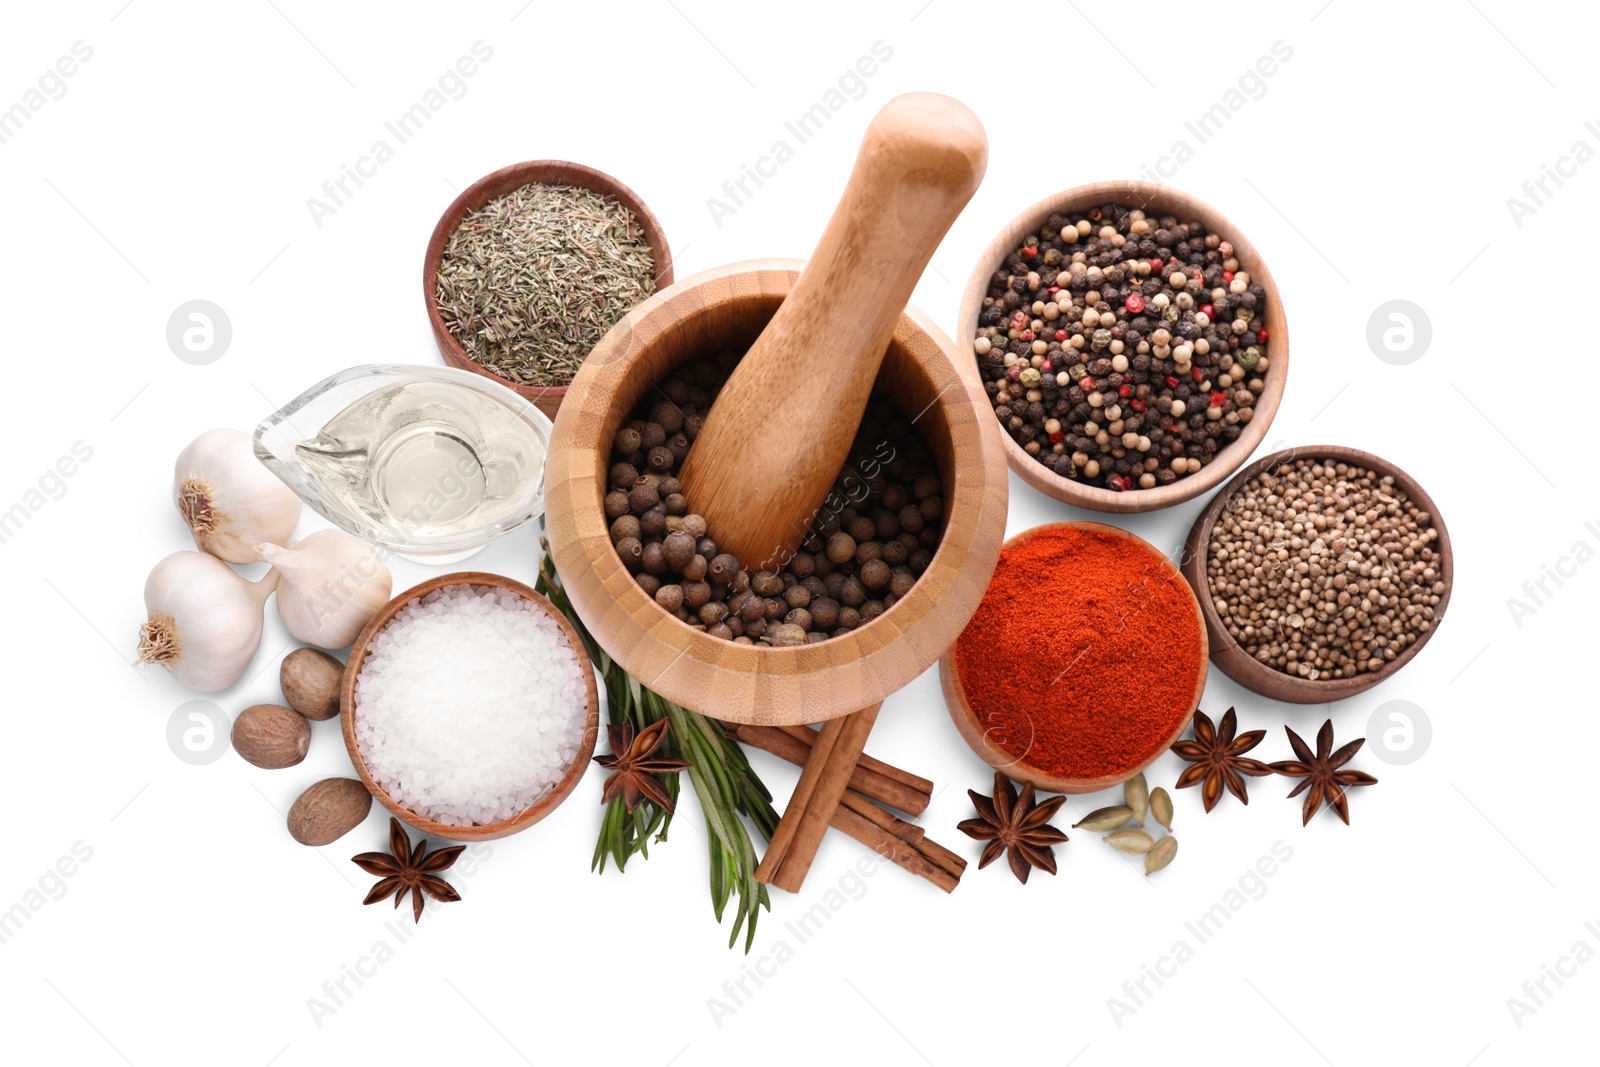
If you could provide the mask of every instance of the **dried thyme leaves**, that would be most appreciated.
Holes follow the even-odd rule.
[[[502,378],[525,386],[558,386],[568,384],[591,349],[617,321],[652,292],[656,270],[655,257],[639,220],[613,197],[577,187],[531,183],[499,197],[466,216],[447,242],[441,257],[435,293],[437,309],[448,331],[472,360]]]

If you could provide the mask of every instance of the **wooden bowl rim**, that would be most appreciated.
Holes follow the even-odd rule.
[[[981,570],[983,574],[974,610],[998,557],[1009,483],[995,453],[1000,430],[992,418],[949,419],[957,453],[983,452],[983,462],[971,464],[973,482],[964,501],[948,496],[945,537],[913,590],[891,608],[846,636],[818,644],[786,648],[735,644],[705,635],[667,614],[631,580],[606,607],[618,610],[616,630],[586,602],[586,592],[566,583],[575,607],[600,645],[642,683],[682,705],[728,721],[768,725],[819,721],[849,713],[884,699],[938,660],[909,640],[910,634],[949,627],[955,603],[939,601]],[[665,330],[653,319],[663,308],[680,305],[674,325],[724,304],[767,299],[791,289],[805,263],[788,258],[742,261],[704,271],[650,297],[608,332],[573,384],[584,386],[585,400],[609,392],[618,371],[657,341]],[[922,666],[901,678],[902,670],[863,670],[858,680],[864,697],[856,706],[835,706],[822,696],[802,713],[789,717],[731,706],[705,707],[704,694],[691,691],[677,673],[681,660],[713,665],[708,669],[774,680],[826,675],[873,658],[879,661],[895,641],[913,649]],[[559,567],[566,553],[581,554],[580,564],[601,575],[600,580],[625,570],[611,543],[602,512],[574,514],[558,504],[603,493],[603,472],[579,471],[562,464],[554,479],[547,473],[547,508],[551,546]],[[928,370],[931,380],[950,379],[935,401],[948,413],[972,409],[978,399],[969,380],[961,374],[949,339],[931,319],[909,305],[895,328],[894,338],[922,368],[943,361],[949,371]],[[634,668],[639,646],[661,644],[660,621],[679,652],[668,666],[645,678]],[[557,419],[555,452],[572,453],[578,426],[595,433],[599,421],[569,404]],[[966,544],[948,535],[959,514],[974,527]],[[888,645],[863,647],[861,642],[894,634]],[[641,608],[651,626],[636,621]]]
[[[674,267],[672,254],[661,222],[638,193],[610,174],[579,163],[553,159],[540,159],[511,164],[484,175],[461,192],[448,206],[435,225],[426,248],[423,277],[425,307],[438,349],[448,364],[480,374],[511,389],[531,401],[548,400],[558,405],[571,385],[547,386],[524,385],[501,377],[471,359],[443,323],[437,309],[435,295],[438,271],[445,245],[465,217],[501,195],[531,183],[573,185],[611,196],[634,214],[640,222],[658,268],[652,292],[659,292],[674,283]]]
[[[1108,534],[1131,542],[1162,564],[1169,580],[1176,580],[1188,591],[1195,614],[1200,643],[1199,665],[1192,704],[1163,744],[1148,758],[1123,773],[1089,777],[1064,777],[1051,775],[990,742],[963,688],[954,643],[939,661],[939,674],[948,712],[964,740],[983,761],[1016,781],[1034,784],[1036,789],[1057,793],[1082,794],[1118,786],[1150,766],[1185,734],[1202,698],[1208,675],[1209,637],[1198,599],[1174,562],[1166,554],[1138,535],[1113,525],[1091,521],[1065,521],[1039,525],[1023,531],[1006,540],[1001,553],[1045,533],[1069,530]]]
[[[1102,513],[1127,514],[1159,510],[1191,500],[1213,489],[1241,466],[1264,440],[1280,405],[1288,372],[1290,347],[1287,310],[1271,273],[1255,245],[1228,217],[1198,198],[1171,187],[1139,181],[1113,180],[1079,185],[1048,196],[1012,218],[981,253],[967,284],[958,313],[957,346],[965,361],[960,366],[982,382],[970,347],[990,278],[1016,246],[1014,241],[1038,228],[1051,213],[1076,211],[1090,205],[1114,202],[1201,220],[1218,233],[1227,233],[1241,263],[1268,294],[1268,306],[1279,322],[1273,336],[1265,388],[1239,438],[1218,451],[1217,457],[1198,472],[1167,485],[1121,492],[1082,484],[1054,473],[1035,460],[1007,433],[1000,434],[1008,465],[1025,483],[1056,500]]]
[[[1187,536],[1181,570],[1198,598],[1211,641],[1213,659],[1224,674],[1248,690],[1266,697],[1300,704],[1328,703],[1354,696],[1386,681],[1414,658],[1439,629],[1452,594],[1454,574],[1453,553],[1448,530],[1434,500],[1414,477],[1383,457],[1353,447],[1323,444],[1291,447],[1263,457],[1238,472],[1197,517]],[[1229,633],[1213,603],[1206,574],[1210,535],[1222,510],[1251,478],[1275,465],[1300,458],[1327,459],[1358,465],[1382,476],[1389,475],[1412,502],[1427,512],[1438,535],[1437,545],[1444,588],[1431,628],[1380,670],[1345,679],[1318,681],[1301,679],[1260,663]]]
[[[341,728],[349,756],[362,782],[376,799],[393,814],[427,835],[460,841],[497,839],[522,831],[547,816],[570,795],[586,771],[596,745],[599,723],[599,698],[592,665],[581,638],[564,614],[542,595],[522,582],[489,572],[463,571],[432,577],[396,595],[368,622],[352,647],[341,682]],[[356,684],[372,640],[405,606],[441,588],[459,585],[486,587],[513,592],[530,601],[555,620],[576,655],[586,694],[586,717],[584,733],[573,762],[550,791],[517,816],[494,823],[469,826],[445,825],[421,816],[397,802],[374,780],[361,754],[355,735]]]

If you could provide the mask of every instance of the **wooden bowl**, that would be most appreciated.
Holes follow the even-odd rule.
[[[428,579],[393,598],[367,624],[352,647],[342,679],[341,702],[341,727],[349,756],[362,782],[377,800],[393,814],[429,836],[465,841],[501,838],[526,829],[553,811],[573,790],[588,767],[596,742],[599,725],[599,701],[594,673],[583,642],[563,613],[526,584],[486,572],[457,572]],[[510,591],[534,603],[557,623],[577,658],[586,693],[586,724],[576,757],[556,786],[514,818],[488,824],[465,826],[442,824],[418,815],[394,800],[373,778],[360,751],[355,735],[356,685],[370,645],[380,631],[408,604],[443,587],[465,585]]]
[[[1289,339],[1284,307],[1276,285],[1258,251],[1237,226],[1204,202],[1165,186],[1133,181],[1107,181],[1076,187],[1041,200],[1013,219],[981,254],[968,283],[958,314],[956,343],[962,355],[962,370],[976,379],[980,378],[972,345],[991,277],[1028,234],[1037,234],[1051,213],[1066,214],[1113,202],[1159,214],[1198,220],[1233,244],[1239,263],[1268,295],[1265,322],[1269,334],[1265,388],[1239,438],[1224,447],[1198,473],[1180,478],[1168,485],[1117,492],[1059,476],[1032,457],[1006,432],[1000,434],[1009,467],[1026,483],[1059,501],[1105,513],[1133,513],[1162,509],[1191,499],[1216,487],[1238,468],[1264,439],[1280,404],[1288,369]]]
[[[483,375],[506,386],[532,402],[553,421],[569,386],[533,386],[516,383],[494,374],[469,358],[445,325],[436,307],[437,274],[446,243],[465,217],[500,196],[530,183],[557,184],[581,187],[610,196],[627,208],[640,222],[653,253],[657,271],[655,287],[657,291],[673,284],[672,255],[659,220],[633,190],[606,173],[580,164],[556,160],[537,160],[514,164],[488,174],[468,187],[450,204],[434,228],[427,247],[423,275],[424,299],[435,340],[447,364]]]
[[[1416,480],[1386,460],[1365,451],[1341,446],[1316,445],[1296,447],[1267,455],[1239,472],[1198,516],[1187,537],[1181,570],[1198,597],[1209,638],[1213,662],[1229,677],[1251,691],[1272,699],[1299,704],[1323,704],[1351,697],[1380,684],[1410,662],[1436,632],[1448,605],[1453,584],[1453,554],[1449,534],[1434,502]],[[1413,503],[1428,513],[1438,534],[1437,547],[1445,587],[1431,628],[1378,671],[1364,673],[1352,678],[1314,681],[1298,678],[1256,661],[1228,631],[1214,605],[1206,577],[1209,542],[1215,523],[1232,498],[1251,478],[1275,465],[1299,458],[1330,459],[1354,464],[1383,475],[1390,475]]]
[[[938,464],[945,485],[946,527],[932,562],[908,594],[883,614],[845,636],[803,647],[779,648],[735,644],[694,629],[670,615],[639,587],[613,549],[603,508],[612,439],[642,397],[675,368],[696,358],[750,345],[799,277],[799,261],[775,260],[729,265],[697,275],[650,298],[612,329],[593,352],[573,382],[573,399],[557,418],[546,474],[547,520],[553,560],[576,609],[601,646],[644,685],[693,710],[739,723],[788,724],[821,721],[872,706],[913,679],[943,654],[977,607],[997,560],[1006,517],[1007,487],[996,423],[977,387],[958,371],[949,338],[911,308],[898,323],[878,377],[920,432]]]
[[[1147,758],[1121,772],[1097,777],[1058,777],[1035,767],[990,740],[991,726],[985,725],[969,700],[961,678],[953,645],[939,661],[939,674],[947,708],[961,736],[981,759],[1017,782],[1032,783],[1038,791],[1075,794],[1095,792],[1121,784],[1150,765],[1185,733],[1199,704],[1207,677],[1208,636],[1199,604],[1176,566],[1161,552],[1140,537],[1119,528],[1094,522],[1063,522],[1033,527],[1005,541],[1004,549],[1010,549],[1046,532],[1074,529],[1110,535],[1125,540],[1151,557],[1165,580],[1175,582],[1187,591],[1195,612],[1200,642],[1200,662],[1192,702],[1169,736]]]

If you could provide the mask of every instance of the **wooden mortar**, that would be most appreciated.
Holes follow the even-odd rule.
[[[614,550],[603,508],[613,439],[644,397],[680,365],[727,350],[744,350],[758,336],[800,276],[799,261],[767,260],[719,267],[685,280],[648,299],[608,332],[581,369],[556,420],[546,473],[547,518],[552,557],[575,608],[600,645],[638,681],[691,710],[734,722],[778,725],[824,721],[875,705],[936,662],[963,629],[981,599],[998,559],[1006,519],[1007,473],[998,424],[974,376],[961,373],[952,342],[935,324],[910,307],[898,319],[876,379],[923,437],[940,470],[946,504],[945,529],[932,561],[908,594],[880,616],[847,634],[819,644],[785,648],[735,644],[709,635],[673,618],[639,587]]]

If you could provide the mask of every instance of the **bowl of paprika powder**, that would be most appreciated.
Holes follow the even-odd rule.
[[[967,627],[939,663],[946,705],[962,737],[985,762],[1014,779],[1053,793],[1088,793],[1118,785],[1144,769],[1184,733],[1201,698],[1207,674],[1208,636],[1197,598],[1172,561],[1137,535],[1100,523],[1066,522],[1037,526],[1006,541],[987,592]]]

